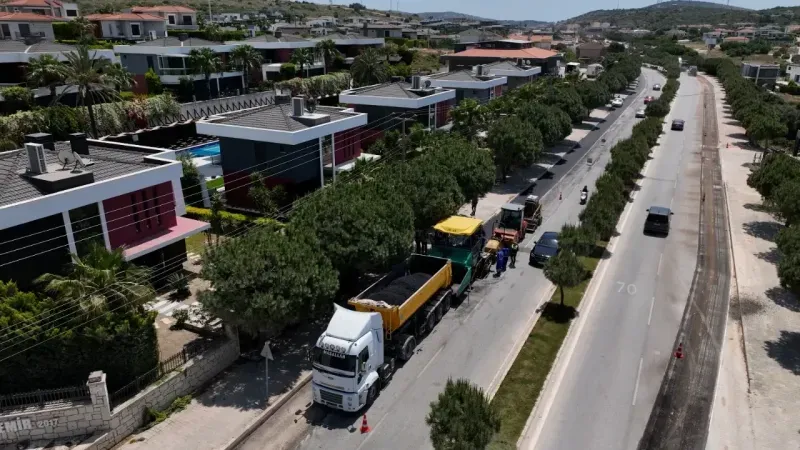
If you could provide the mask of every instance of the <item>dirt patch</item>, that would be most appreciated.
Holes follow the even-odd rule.
[[[765,310],[765,306],[754,297],[746,294],[732,298],[738,305],[738,312],[736,308],[730,308],[729,314],[732,318],[738,320],[738,316],[740,313],[742,317],[752,316],[760,313]]]

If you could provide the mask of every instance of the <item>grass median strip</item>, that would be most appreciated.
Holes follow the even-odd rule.
[[[492,401],[501,416],[501,428],[488,448],[494,450],[516,448],[517,441],[538,398],[545,380],[567,333],[572,319],[591,280],[591,276],[577,286],[565,289],[564,307],[560,307],[560,295],[557,289],[545,307],[541,315],[502,382]],[[601,258],[607,242],[599,242],[591,257],[580,257],[586,268],[593,273]]]

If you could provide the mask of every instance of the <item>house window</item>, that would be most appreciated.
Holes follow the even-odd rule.
[[[11,38],[12,36],[9,25],[7,24],[3,24],[1,25],[0,26],[0,31],[2,34],[1,33],[0,37],[7,38]]]
[[[77,10],[74,10],[68,9],[70,10],[66,10],[66,16],[69,17],[78,17]]]
[[[137,204],[136,195],[137,194],[133,193],[130,195],[130,199],[132,207],[133,218],[135,226],[136,232],[141,232],[141,227],[139,222],[139,218]]]
[[[140,36],[141,34],[141,28],[140,24],[131,24],[131,35],[134,36]]]
[[[176,23],[176,17],[173,15],[168,15],[168,24],[173,25],[177,24]]]
[[[384,30],[384,37],[390,37],[390,31],[388,30]]]
[[[142,207],[146,220],[146,225],[149,230],[151,227],[150,213],[150,209],[146,190],[143,190],[142,193],[143,209]]]
[[[193,25],[192,16],[190,15],[184,15],[183,18],[183,25]]]
[[[162,223],[162,220],[160,207],[160,203],[159,198],[157,192],[157,186],[153,186],[153,200],[156,217],[156,222],[159,227]]]

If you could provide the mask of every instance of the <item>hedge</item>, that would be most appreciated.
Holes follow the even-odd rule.
[[[239,213],[234,213],[226,211],[220,211],[220,217],[222,221],[222,230],[223,234],[228,234],[237,231],[242,228],[252,225],[269,225],[281,228],[285,226],[282,222],[269,218],[251,216]],[[191,206],[186,206],[186,217],[207,222],[211,222],[212,213],[210,209]]]

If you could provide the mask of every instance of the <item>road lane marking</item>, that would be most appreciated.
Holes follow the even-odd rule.
[[[657,276],[660,276],[660,272],[662,264],[663,258],[663,251],[660,256],[657,271]]]
[[[638,389],[639,385],[641,372],[643,363],[643,358],[640,357],[637,374],[635,387],[633,395],[632,406],[635,406],[636,402],[636,398],[638,393]]]
[[[429,361],[418,374],[415,379],[419,379],[422,376],[429,366],[430,366],[443,350],[446,346],[444,344],[433,356]]]
[[[655,297],[652,297],[651,306],[649,311],[648,322],[647,321],[648,326],[650,326],[654,307]]]

